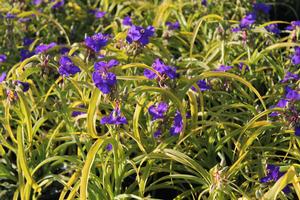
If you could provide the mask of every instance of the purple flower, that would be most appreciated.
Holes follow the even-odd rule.
[[[32,0],[32,4],[36,5],[36,6],[40,5],[43,1],[44,0]]]
[[[151,105],[148,109],[149,114],[152,116],[152,120],[161,119],[163,119],[166,112],[167,112],[168,108],[168,104],[164,102],[160,102],[157,106],[153,105]]]
[[[21,49],[20,54],[21,57],[20,61],[22,61],[26,59],[31,57],[31,56],[35,55],[34,52],[30,52],[29,50]]]
[[[267,175],[259,180],[261,181],[259,182],[263,183],[267,183],[272,181],[276,182],[281,177],[285,174],[281,172],[280,173],[280,168],[281,167],[277,166],[271,164],[267,164]],[[289,186],[286,186],[283,190],[283,192],[288,193],[290,192]]]
[[[295,101],[300,100],[300,96],[299,92],[288,87],[286,87],[286,99],[288,99],[290,101]]]
[[[285,108],[287,106],[288,102],[286,99],[280,99],[276,105],[276,107],[281,108]]]
[[[206,6],[207,6],[207,0],[202,0],[201,3],[201,5]]]
[[[132,20],[130,16],[126,16],[126,18],[125,16],[122,22],[123,25],[128,26],[132,26]]]
[[[52,9],[56,9],[61,7],[64,6],[64,2],[65,4],[64,0],[52,0],[53,3],[55,1],[56,2],[52,7]]]
[[[174,67],[165,65],[160,59],[156,59],[152,65],[153,69],[160,73],[159,74],[167,76],[171,79],[174,79],[178,77],[178,74],[176,72],[176,68]],[[157,78],[157,74],[152,71],[148,69],[145,69],[144,72],[144,76],[148,78],[148,79],[152,79]]]
[[[143,27],[139,26],[132,25],[127,34],[126,41],[131,44],[131,43],[136,42],[137,42],[143,46],[147,45],[149,42],[149,38],[153,36],[155,31],[154,27],[152,26],[148,26],[145,30]]]
[[[20,81],[18,79],[17,83],[21,86],[23,92],[27,92],[29,89],[29,83]]]
[[[98,89],[102,91],[102,93],[107,94],[111,92],[111,88],[116,85],[116,76],[115,74],[110,72],[106,73],[101,73],[94,71],[96,72],[93,72],[92,78],[95,85]]]
[[[0,63],[5,62],[7,60],[7,56],[3,54],[0,54]]]
[[[158,138],[162,135],[162,132],[159,128],[155,133],[154,131],[153,137],[157,139]]]
[[[108,144],[106,147],[107,152],[108,151],[111,151],[113,147],[112,144]]]
[[[300,64],[300,47],[296,46],[298,47],[295,47],[295,53],[292,57],[292,62],[295,66],[296,65]]]
[[[90,10],[90,13],[94,15],[95,17],[95,18],[99,19],[104,17],[106,13],[106,12],[95,9],[96,10]]]
[[[0,83],[4,81],[5,80],[7,75],[6,72],[2,72],[1,76],[0,77]]]
[[[95,71],[97,71],[99,73],[108,72],[109,69],[113,67],[118,65],[120,63],[117,60],[113,59],[107,62],[103,61],[102,61],[95,63],[94,66]]]
[[[16,15],[11,13],[7,13],[6,16],[7,19],[12,19],[16,18]]]
[[[106,116],[101,119],[100,123],[103,124],[114,124],[116,125],[127,124],[127,119],[123,116],[121,116],[121,113],[119,108],[118,107],[112,111],[109,116]]]
[[[75,65],[74,64],[71,59],[66,56],[62,56],[59,61],[60,66],[58,70],[58,71],[60,74],[60,75],[68,77],[71,75],[73,75],[81,71],[80,68]]]
[[[300,126],[298,125],[297,125],[294,130],[295,131],[295,135],[298,136],[300,136]]]
[[[26,17],[24,18],[19,18],[19,20],[18,21],[22,23],[25,23],[31,21],[31,18],[30,17]]]
[[[265,27],[267,31],[276,34],[274,35],[279,35],[281,31],[280,30],[278,27],[278,24],[271,24]]]
[[[35,40],[30,38],[24,37],[23,40],[23,46],[30,46],[28,45],[33,44],[31,43]]]
[[[231,32],[235,33],[241,31],[241,28],[239,27],[235,27],[231,29]]]
[[[119,64],[120,63],[116,60],[113,59],[108,62],[101,61],[96,63],[95,62],[94,68],[95,70],[92,75],[93,83],[94,81],[95,86],[105,94],[107,94],[111,92],[111,88],[116,85],[116,76],[114,73],[110,72],[107,70]]]
[[[222,65],[217,69],[213,71],[221,72],[225,72],[232,69],[234,67],[230,66]]]
[[[210,89],[210,87],[205,80],[198,80],[196,83],[200,89],[200,91],[206,91]],[[192,85],[192,90],[195,91],[197,91],[195,87],[193,86]]]
[[[242,62],[240,62],[238,66],[240,68],[238,69],[242,71],[243,67],[245,64]],[[249,68],[246,64],[245,70],[245,71],[249,71]]]
[[[177,135],[181,132],[183,128],[183,124],[182,117],[179,111],[176,111],[175,117],[174,118],[174,122],[171,128],[170,129],[170,134],[173,136]]]
[[[286,30],[290,30],[291,31],[295,29],[300,26],[300,21],[293,21],[292,20],[291,25],[288,26],[284,29]]]
[[[300,26],[300,21],[292,21],[291,24],[293,27],[297,27]]]
[[[75,117],[80,115],[85,114],[85,112],[79,111],[73,111],[72,113],[72,117]],[[84,108],[84,106],[85,105],[81,104],[77,107],[82,108]]]
[[[93,50],[94,51],[98,53],[101,49],[103,47],[107,45],[108,40],[108,36],[104,34],[100,33],[98,33],[90,37],[85,38],[85,42],[86,46]]]
[[[255,3],[254,5],[253,3],[253,8],[255,12],[262,12],[268,15],[271,9],[271,6],[269,5],[267,5],[263,3]]]
[[[240,28],[242,29],[251,27],[249,26],[253,24],[254,24],[256,20],[256,15],[253,11],[252,13],[248,13],[240,22]]]
[[[176,30],[180,29],[180,25],[178,21],[177,21],[173,23],[171,22],[166,22],[166,26],[168,26],[168,29],[171,30]]]
[[[35,53],[37,54],[42,53],[44,53],[50,49],[56,46],[57,44],[54,42],[49,43],[51,44],[42,44],[38,45],[35,49]]]
[[[281,79],[281,82],[284,83],[290,80],[299,80],[299,78],[298,74],[294,74],[290,72],[287,72],[282,81]]]
[[[276,105],[271,107],[272,108],[276,107],[279,108],[285,108],[288,104],[288,100],[284,99],[280,99]],[[271,117],[275,117],[280,115],[279,114],[278,112],[273,112],[272,113],[271,112],[269,116]]]
[[[259,181],[262,183],[266,183],[272,181],[276,181],[284,174],[279,171],[280,167],[279,166],[271,165],[273,164],[268,164],[267,167],[267,173],[266,177],[264,177]]]
[[[60,54],[64,55],[69,53],[70,49],[66,47],[62,47],[60,50]]]

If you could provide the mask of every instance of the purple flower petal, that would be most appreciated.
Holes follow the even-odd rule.
[[[128,26],[132,26],[132,18],[131,20],[130,16],[126,16],[126,18],[125,16],[122,22],[123,25]]]
[[[4,81],[5,80],[7,75],[6,72],[2,72],[1,76],[0,77],[0,83]]]
[[[93,50],[93,51],[98,52],[100,51],[102,47],[106,46],[108,41],[108,36],[101,33],[98,33],[90,37],[87,37],[85,40],[85,42],[86,46]]]

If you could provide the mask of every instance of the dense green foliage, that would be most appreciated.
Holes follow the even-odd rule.
[[[284,108],[272,107],[287,94],[286,85],[299,92],[299,79],[282,81],[288,72],[299,74],[299,66],[290,60],[297,48],[300,28],[296,25],[293,30],[282,30],[280,36],[269,32],[264,27],[277,23],[283,27],[291,23],[282,21],[270,21],[269,16],[260,13],[252,27],[235,32],[231,29],[237,27],[244,16],[253,10],[251,1],[245,0],[208,0],[206,6],[199,0],[148,0],[69,0],[60,8],[51,8],[59,1],[45,1],[38,6],[29,1],[11,1],[0,0],[0,54],[7,55],[7,60],[0,63],[0,72],[7,72],[6,79],[0,83],[0,199],[89,199],[93,200],[118,199],[293,199],[300,198],[299,171],[299,137],[295,135],[300,111],[299,99],[292,100]],[[94,63],[117,59],[120,63],[108,70],[116,74],[117,82],[108,95],[104,94],[93,82]],[[122,19],[130,15],[134,25],[146,27],[152,25],[156,32],[145,47],[129,43],[126,39],[130,26],[122,25]],[[71,76],[62,76],[59,72],[62,47],[71,49],[66,55],[81,71]],[[107,44],[98,53],[87,47],[84,39],[96,33],[109,34]],[[155,71],[151,65],[159,57],[166,65],[175,66],[179,77],[172,79]],[[128,123],[120,125],[100,124],[102,118],[118,107]],[[164,119],[152,120],[148,108],[162,101],[166,102],[169,108]],[[56,46],[42,53],[36,53],[20,62],[20,50],[34,51],[39,44],[57,42]],[[270,171],[266,170],[267,163],[280,167],[281,175],[278,179],[264,183],[260,182]],[[170,129],[173,125],[177,110],[182,118],[182,128],[179,135],[170,135]],[[179,21],[180,29],[171,31],[165,23]],[[149,79],[144,76],[145,69],[154,71],[159,78]],[[102,17],[96,18],[91,9],[98,9],[107,13]],[[205,81],[210,89],[203,90],[195,84],[200,80]],[[24,46],[23,37],[34,39],[30,46]],[[29,83],[29,90],[24,93],[25,87],[16,80]],[[233,66],[228,70],[217,70],[220,65]],[[290,189],[290,193],[281,192],[286,186]],[[161,136],[153,135],[157,130],[161,130]],[[71,115],[75,111],[81,112],[78,116]],[[287,5],[286,9],[294,12],[293,8]],[[276,111],[279,116],[269,116]],[[8,13],[15,16],[8,17]]]

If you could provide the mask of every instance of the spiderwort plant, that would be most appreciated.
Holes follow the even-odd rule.
[[[300,137],[299,56],[299,21],[290,22],[290,30],[281,30],[281,24],[289,24],[268,20],[273,18],[270,5],[276,7],[275,0],[266,1],[260,0],[253,1],[241,0],[238,4],[231,0],[216,1],[212,0],[152,1],[103,1],[99,2],[71,0],[28,0],[29,3],[1,3],[0,54],[0,148],[1,152],[0,167],[0,199],[13,199],[20,196],[32,199],[110,199],[130,198],[175,199],[237,199],[245,197],[252,199],[299,199],[297,187],[289,186],[292,194],[274,192],[276,184],[284,174],[278,165],[267,165],[266,174],[258,178],[259,168],[266,159],[270,163],[278,163],[289,172],[294,168],[294,177],[285,176],[290,182],[300,178],[297,150]],[[272,107],[276,108],[270,117],[265,115]],[[292,7],[287,6],[285,12],[290,13]],[[233,33],[228,29],[232,24],[235,29]],[[64,177],[60,182],[56,177]],[[65,87],[59,87],[62,81]],[[166,198],[165,189],[169,191]],[[120,62],[123,66],[117,68]]]

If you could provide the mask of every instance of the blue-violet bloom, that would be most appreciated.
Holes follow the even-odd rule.
[[[281,79],[281,82],[284,83],[290,80],[297,80],[295,81],[299,80],[299,76],[300,75],[289,72],[287,72],[282,81]]]
[[[178,77],[179,75],[180,74],[176,73],[176,68],[172,66],[168,66],[163,63],[160,59],[156,59],[152,65],[153,69],[155,69],[159,74],[163,76],[164,75],[170,78],[170,79],[174,79]],[[145,69],[144,72],[144,76],[148,78],[148,79],[152,79],[157,78],[157,74],[154,72],[148,69]]]
[[[242,29],[251,27],[249,26],[253,24],[254,24],[256,20],[256,15],[253,11],[252,13],[248,13],[240,22],[240,28]]]
[[[261,183],[267,183],[273,181],[275,182],[279,180],[279,178],[283,176],[284,174],[284,173],[279,171],[281,167],[270,164],[267,164],[267,173],[266,177],[264,177],[261,179],[260,180]],[[284,193],[289,193],[290,191],[289,186],[286,186],[283,190]]]
[[[0,77],[0,83],[4,81],[5,80],[7,75],[6,72],[2,72],[1,76]]]
[[[23,92],[27,92],[29,89],[29,83],[28,82],[24,82],[17,80],[17,82],[21,87]]]
[[[220,65],[221,66],[217,69],[213,71],[221,72],[225,72],[232,69],[233,67],[232,66]]]
[[[210,89],[210,87],[205,80],[198,80],[196,83],[197,85],[200,89],[200,91],[206,91]],[[193,85],[192,88],[193,91],[197,91],[195,87]]]
[[[64,0],[52,0],[53,3],[55,1],[56,2],[52,7],[52,9],[56,9],[61,7],[64,6],[64,2],[65,4]]]
[[[296,136],[300,136],[300,126],[299,125],[295,127],[295,134]]]
[[[171,128],[170,129],[170,134],[173,136],[177,135],[182,131],[183,127],[183,122],[182,117],[179,111],[176,111],[175,117],[174,118],[174,122]]]
[[[0,63],[5,62],[7,60],[7,56],[3,54],[0,54]]]
[[[122,22],[123,25],[128,26],[132,26],[133,24],[132,25],[132,20],[130,16],[126,16],[126,18],[125,16]]]
[[[296,46],[298,47],[295,47],[295,52],[293,56],[292,57],[292,62],[295,66],[296,65],[300,64],[300,47]]]
[[[114,124],[116,125],[127,124],[127,119],[123,116],[122,116],[119,108],[114,109],[112,112],[111,112],[109,116],[106,116],[101,119],[100,123],[103,124]]]
[[[29,50],[22,49],[20,50],[20,54],[21,58],[20,61],[22,61],[26,59],[31,57],[31,56],[35,55],[34,52],[30,52]]]
[[[300,100],[300,93],[298,91],[294,90],[287,86],[285,89],[286,89],[286,99],[288,99],[290,101],[295,101]]]
[[[30,46],[28,45],[33,44],[31,43],[35,40],[30,38],[24,37],[23,40],[23,46]]]
[[[73,75],[81,71],[79,67],[74,64],[71,59],[66,56],[62,56],[59,61],[60,66],[58,70],[58,71],[60,74],[60,75],[68,77],[71,75]]]
[[[178,21],[177,21],[173,23],[171,22],[166,22],[166,26],[168,26],[168,29],[171,30],[176,30],[180,29],[180,25]]]
[[[263,3],[255,3],[254,5],[253,3],[253,8],[255,12],[262,12],[268,15],[271,9],[271,6],[269,5],[267,5]]]
[[[279,35],[281,31],[280,30],[278,27],[278,24],[271,24],[265,27],[267,31],[276,34],[274,35]]]
[[[57,44],[54,42],[49,43],[51,44],[42,44],[38,45],[35,49],[35,53],[37,54],[42,53],[44,53],[50,49],[56,46]]]
[[[148,26],[146,29],[140,26],[138,26],[132,25],[128,31],[126,39],[127,42],[131,44],[131,43],[136,42],[137,42],[143,46],[147,45],[149,42],[149,38],[153,36],[155,31],[154,27],[152,26]]]
[[[168,109],[168,104],[164,102],[160,102],[157,106],[153,105],[151,105],[148,109],[149,114],[152,116],[152,120],[161,119],[163,119]]]
[[[100,51],[102,47],[106,46],[108,41],[108,35],[102,34],[103,33],[98,33],[90,37],[87,37],[86,36],[85,41],[86,46],[93,50],[93,51],[98,52]]]

